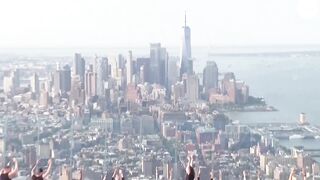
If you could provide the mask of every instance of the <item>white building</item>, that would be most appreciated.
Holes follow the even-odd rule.
[[[126,65],[126,70],[127,80],[127,84],[131,84],[133,79],[133,68],[132,51],[129,51],[128,54]]]

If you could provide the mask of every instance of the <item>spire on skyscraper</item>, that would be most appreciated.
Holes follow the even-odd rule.
[[[188,74],[192,74],[193,72],[193,66],[191,56],[191,32],[190,27],[187,26],[186,21],[186,10],[185,13],[185,25],[183,28],[181,52],[180,61],[180,79],[184,73]]]
[[[186,26],[186,10],[185,12],[185,28]]]

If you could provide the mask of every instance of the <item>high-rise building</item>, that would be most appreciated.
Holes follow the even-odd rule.
[[[82,86],[81,80],[79,76],[74,76],[72,77],[71,88],[69,100],[73,103],[76,104],[84,104],[85,100],[85,93],[83,88],[81,88],[81,84]]]
[[[60,78],[61,87],[61,91],[64,92],[69,92],[71,89],[71,70],[69,65],[65,65],[61,71],[60,72],[61,80]]]
[[[61,89],[61,76],[60,69],[58,69],[54,72],[53,73],[53,88],[54,94],[59,94]]]
[[[172,94],[171,92],[171,98],[173,101],[175,105],[180,99],[181,99],[185,96],[185,92],[184,85],[182,82],[179,82],[175,83],[173,86],[172,84],[171,90]]]
[[[136,65],[135,67],[137,72],[139,72],[139,77],[140,83],[149,82],[150,82],[151,78],[150,69],[150,58],[137,58],[136,61]]]
[[[180,63],[180,79],[184,73],[188,74],[188,75],[193,73],[193,67],[191,55],[191,31],[189,27],[187,26],[186,21],[186,14],[185,17],[185,24],[183,27],[182,44],[181,48]]]
[[[137,132],[141,135],[144,135],[151,134],[155,133],[155,125],[153,117],[148,115],[142,115],[141,117],[137,118],[138,122],[133,123],[136,124],[140,125],[138,126],[140,127],[136,129],[139,129],[139,132]]]
[[[85,60],[81,55],[80,53],[75,53],[73,65],[72,72],[73,76],[79,76],[82,84],[82,88],[84,84],[85,67]]]
[[[49,95],[48,91],[44,90],[42,90],[40,94],[39,101],[39,105],[45,107],[47,107],[49,103]]]
[[[160,43],[152,43],[154,44],[150,44],[150,72],[153,72],[149,75],[151,75],[150,79],[150,83],[155,83],[163,85],[165,85],[165,70],[166,72],[165,64],[168,58],[168,56],[167,52],[165,48],[162,48]]]
[[[57,66],[57,70],[53,72],[53,88],[54,94],[58,94],[60,93],[61,85],[61,79],[60,66]]]
[[[6,93],[10,92],[14,93],[17,87],[18,88],[20,85],[20,70],[18,69],[13,70],[15,71],[9,71],[4,74],[3,86],[5,94]]]
[[[219,88],[218,87],[218,69],[217,64],[213,61],[208,61],[206,66],[203,71],[203,85],[205,94],[207,94],[213,89]]]
[[[38,95],[40,91],[39,78],[38,74],[36,73],[35,72],[32,76],[31,81],[31,92],[36,93],[34,94]]]
[[[38,147],[37,150],[38,156],[42,159],[47,159],[51,158],[51,153],[52,155],[49,143],[45,142],[47,143],[41,143],[36,146]]]
[[[153,162],[153,158],[149,156],[145,157],[143,157],[142,161],[141,165],[142,163],[142,169],[141,167],[143,175],[147,177],[152,177],[154,168],[153,166],[154,166]]]
[[[133,68],[132,55],[132,51],[129,51],[128,54],[126,65],[126,70],[127,80],[127,84],[131,84],[133,81],[132,82],[133,78]]]
[[[146,82],[146,76],[147,72],[146,74],[146,69],[144,65],[142,65],[141,67],[140,65],[139,72],[139,82],[142,83]]]
[[[178,73],[177,69],[178,69],[177,63],[178,59],[174,57],[169,57],[171,58],[167,58],[166,65],[165,81],[165,85],[168,90],[170,90],[170,87],[178,81]]]
[[[85,75],[85,95],[86,99],[87,99],[93,96],[97,95],[97,74],[91,70],[88,70]]]
[[[5,73],[3,80],[3,88],[5,93],[6,93],[10,92],[14,90],[14,82],[13,78],[10,73],[6,74]]]
[[[58,64],[57,69],[54,73],[53,82],[54,80],[53,85],[55,94],[64,93],[69,92],[71,88],[71,70],[69,65],[65,65],[61,70],[59,65]]]
[[[114,58],[111,58],[109,62],[110,64],[110,72],[111,70],[110,75],[113,79],[114,78],[118,77],[118,71],[119,67],[117,58],[113,57]]]
[[[27,163],[28,167],[32,168],[32,166],[36,163],[37,159],[37,156],[36,147],[32,145],[29,145],[25,147],[24,152],[24,160],[26,165]]]
[[[95,61],[95,65],[94,70],[95,68],[95,72],[97,75],[97,82],[96,80],[97,86],[97,95],[100,96],[104,96],[104,84],[108,77],[108,58],[104,57],[101,58],[97,57]]]
[[[169,64],[168,59],[169,61],[167,50],[166,52],[166,48],[161,48],[160,51],[159,72],[159,84],[163,85],[164,86],[165,86],[168,78],[168,62]]]
[[[118,68],[122,69],[123,71],[125,67],[125,59],[122,54],[118,54],[117,58],[116,59],[117,64]]]
[[[156,43],[154,44],[150,44],[150,70],[152,73],[152,74],[150,78],[150,83],[159,83],[159,76],[160,72],[159,71],[160,67],[159,62],[160,61],[159,58],[160,57],[159,52],[160,54],[159,49],[161,48],[161,44],[160,43]]]
[[[199,98],[199,81],[198,76],[194,75],[188,75],[186,81],[186,95],[187,99],[191,102],[194,102],[198,100]]]

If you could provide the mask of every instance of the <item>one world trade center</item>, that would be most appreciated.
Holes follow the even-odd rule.
[[[180,79],[184,73],[189,75],[193,73],[193,65],[191,55],[191,32],[189,27],[187,26],[186,21],[186,13],[185,16],[185,23],[183,27],[183,31],[182,42],[180,60]]]

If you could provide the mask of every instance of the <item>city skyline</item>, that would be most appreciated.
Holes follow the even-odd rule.
[[[319,98],[320,87],[316,83],[320,74],[320,45],[315,46],[319,41],[320,0],[271,0],[264,2],[253,0],[200,1],[138,0],[91,0],[65,1],[59,0],[48,2],[39,0],[21,1],[14,0],[0,3],[0,64],[0,152],[1,164],[0,179],[97,180],[115,179],[150,180],[217,179],[221,180],[274,179],[278,180],[309,179],[320,179],[320,153]]]
[[[188,24],[193,27],[193,46],[202,46],[272,45],[295,44],[300,45],[319,44],[320,36],[316,33],[320,28],[317,23],[320,18],[320,3],[316,0],[287,0],[280,2],[274,0],[266,2],[257,2],[252,0],[223,2],[215,1],[204,1],[197,3],[190,1],[155,1],[151,2],[143,0],[139,3],[128,1],[112,1],[108,2],[100,1],[91,2],[80,1],[75,4],[71,2],[59,1],[47,3],[36,0],[25,2],[19,2],[15,1],[3,2],[0,8],[0,19],[3,27],[0,31],[0,48],[12,48],[16,47],[27,48],[32,47],[36,48],[47,47],[105,47],[142,46],[151,42],[160,42],[165,46],[179,46],[179,27],[183,26],[184,11],[188,12]]]

